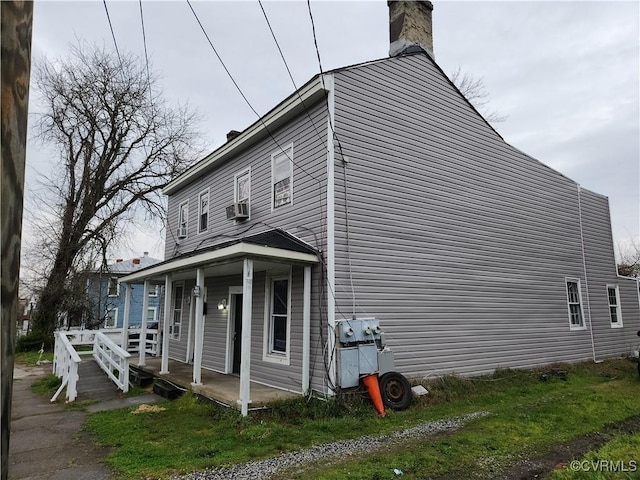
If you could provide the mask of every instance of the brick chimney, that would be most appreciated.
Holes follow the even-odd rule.
[[[234,130],[232,130],[228,132],[226,136],[228,142],[234,139],[240,135],[241,133],[241,132]]]
[[[390,29],[390,56],[396,56],[406,53],[412,53],[416,52],[420,49],[428,53],[431,58],[434,58],[433,48],[432,19],[433,4],[429,1],[413,1],[403,0],[401,1],[388,1]]]

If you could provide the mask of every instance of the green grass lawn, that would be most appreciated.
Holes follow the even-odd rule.
[[[367,435],[379,435],[410,427],[422,422],[483,410],[490,412],[488,416],[475,419],[459,430],[450,434],[410,441],[387,450],[311,467],[301,471],[283,473],[280,478],[359,479],[392,478],[394,468],[404,471],[404,478],[422,478],[453,472],[459,478],[489,478],[519,459],[543,453],[554,445],[598,429],[609,422],[618,421],[640,412],[640,384],[634,363],[622,358],[598,364],[589,363],[561,367],[568,371],[567,381],[550,376],[546,382],[540,379],[540,371],[501,370],[491,376],[467,379],[452,376],[428,382],[429,395],[417,400],[411,408],[402,412],[389,412],[383,419],[377,416],[370,405],[358,400],[349,405],[328,401],[301,399],[280,404],[270,410],[255,412],[243,419],[237,411],[198,401],[188,394],[176,401],[160,403],[165,410],[134,414],[134,409],[95,413],[89,417],[88,428],[96,434],[100,443],[114,447],[107,460],[126,479],[149,477],[164,478],[173,473],[186,472],[214,466],[225,466],[267,457],[321,443]]]
[[[35,366],[39,360],[43,361],[44,360],[51,362],[53,361],[53,352],[44,352],[41,354],[37,351],[28,351],[24,352],[16,352],[14,356],[14,363],[18,364],[31,366]]]

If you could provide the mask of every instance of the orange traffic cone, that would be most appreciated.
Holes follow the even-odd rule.
[[[384,417],[386,413],[384,407],[379,386],[378,375],[374,373],[366,376],[362,378],[363,383],[367,388],[369,394],[373,402],[375,409],[380,416]]]

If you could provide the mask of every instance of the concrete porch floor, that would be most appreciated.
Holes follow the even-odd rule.
[[[201,385],[192,385],[193,377],[193,365],[169,359],[169,373],[160,375],[161,365],[161,358],[146,356],[146,366],[140,367],[152,372],[156,377],[166,379],[186,389],[231,407],[240,408],[239,400],[240,378],[235,375],[226,375],[202,368],[201,373]],[[250,397],[251,401],[249,409],[262,408],[275,401],[299,397],[298,394],[252,382],[250,382]],[[137,359],[133,359],[132,364],[137,365]]]

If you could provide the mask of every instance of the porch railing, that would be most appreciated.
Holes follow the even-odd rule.
[[[62,383],[50,401],[55,402],[62,391],[66,386],[66,398],[68,402],[74,401],[77,395],[78,365],[82,360],[67,337],[66,332],[55,332],[54,360],[53,365],[53,372],[57,377],[62,378]]]
[[[145,350],[146,353],[154,356],[158,356],[160,342],[159,339],[159,332],[157,328],[155,329],[146,329]],[[131,353],[138,353],[140,348],[140,341],[141,329],[129,329],[128,336],[128,346],[127,350]]]
[[[129,387],[129,360],[130,354],[124,350],[106,335],[101,331],[97,331],[94,336],[93,349],[93,356],[100,367],[107,375],[123,392],[127,392]]]

